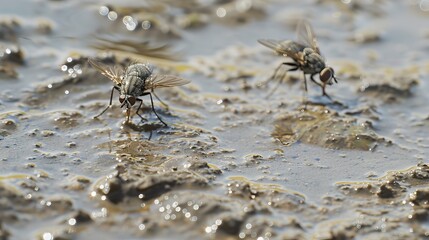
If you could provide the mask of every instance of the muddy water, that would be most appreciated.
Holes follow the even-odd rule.
[[[420,239],[428,236],[428,148],[429,61],[427,57],[429,31],[423,27],[429,16],[428,1],[409,1],[405,4],[385,1],[293,1],[186,1],[134,2],[110,1],[105,3],[82,1],[15,1],[2,4],[0,30],[0,165],[0,239],[131,239],[146,238],[161,239],[175,237],[181,239]],[[143,120],[134,114],[131,123],[124,123],[125,115],[114,95],[114,106],[97,120],[92,118],[108,105],[112,83],[87,64],[88,57],[108,65],[127,66],[130,61],[151,62],[160,73],[177,75],[193,81],[185,86],[155,90],[160,98],[168,104],[167,108],[155,100],[155,109],[170,126],[164,127],[151,112],[149,99],[144,97]],[[276,85],[275,81],[263,84],[283,59],[255,41],[260,38],[295,39],[295,24],[301,17],[313,23],[320,47],[328,64],[335,69],[339,83],[326,88],[334,101],[321,96],[320,88],[310,82],[305,109],[302,74],[292,72],[272,95],[266,96]]]

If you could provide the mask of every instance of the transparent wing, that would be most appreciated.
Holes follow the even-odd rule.
[[[184,79],[183,79],[179,77],[171,75],[161,75],[153,74],[151,78],[150,78],[148,82],[146,82],[147,89],[152,89],[169,87],[180,86],[187,84],[191,81]]]
[[[103,75],[107,77],[111,80],[116,84],[120,86],[121,84],[121,79],[122,71],[119,67],[115,66],[114,68],[111,67],[95,61],[91,59],[88,59],[88,62]]]
[[[281,41],[269,39],[259,39],[258,42],[263,45],[285,56],[291,57],[293,59],[297,61],[300,60],[301,56],[301,52],[304,48],[305,46],[296,42],[287,40],[285,41]]]
[[[311,25],[308,21],[304,20],[300,20],[297,26],[297,39],[298,43],[311,48],[317,53],[321,55],[319,47],[315,36],[314,31]]]

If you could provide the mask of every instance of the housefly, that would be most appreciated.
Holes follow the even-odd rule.
[[[119,100],[121,108],[126,107],[127,119],[127,123],[130,119],[131,108],[138,102],[138,106],[136,112],[138,116],[144,119],[139,113],[143,100],[138,97],[149,95],[151,103],[152,110],[158,119],[166,126],[167,125],[156,112],[154,107],[152,94],[153,95],[162,102],[154,93],[154,89],[184,85],[190,82],[190,81],[171,75],[159,75],[153,73],[153,67],[147,64],[136,63],[129,66],[125,69],[123,69],[116,67],[112,68],[91,59],[87,61],[103,75],[113,81],[114,85],[112,88],[109,105],[99,114],[93,118],[98,118],[110,108],[112,104],[113,95],[115,90],[119,92]]]
[[[279,65],[270,79],[276,78],[278,72],[283,65],[286,65],[292,67],[286,72],[299,70],[303,70],[305,92],[307,93],[308,89],[307,88],[306,74],[310,74],[310,80],[322,88],[322,94],[332,100],[330,96],[325,92],[326,85],[332,85],[334,80],[337,83],[333,68],[326,65],[325,60],[322,55],[318,46],[313,29],[309,23],[309,22],[303,20],[298,23],[297,30],[297,41],[288,40],[282,41],[267,39],[259,39],[258,42],[263,45],[286,57],[290,57],[294,62],[285,62]],[[319,75],[320,83],[313,78],[318,74]],[[279,84],[285,76],[286,71],[279,80]],[[273,89],[272,93],[276,89]]]

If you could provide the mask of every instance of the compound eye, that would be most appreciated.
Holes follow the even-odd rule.
[[[125,97],[126,96],[122,95],[120,97],[119,95],[119,100],[121,104],[125,101]]]
[[[128,101],[132,107],[135,103],[136,101],[136,98],[132,96],[130,96],[129,98],[128,96]]]
[[[330,68],[324,68],[320,73],[320,79],[321,81],[327,83],[325,82],[329,82],[332,79],[333,75],[333,70]]]

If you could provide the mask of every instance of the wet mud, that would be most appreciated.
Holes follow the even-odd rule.
[[[426,39],[422,28],[403,26],[403,22],[421,23],[429,17],[426,2],[392,3],[385,1],[307,1],[292,3],[258,0],[234,1],[146,1],[139,3],[109,1],[105,3],[76,1],[19,1],[7,3],[0,13],[0,239],[167,239],[323,239],[423,239],[429,236],[429,190],[427,94],[429,74]],[[295,39],[295,25],[303,17],[313,23],[320,47],[328,65],[334,68],[339,82],[326,88],[332,100],[322,95],[322,89],[307,78],[309,90],[305,93],[302,72],[288,72],[283,79],[278,78],[289,69],[283,67],[278,75],[270,79],[277,66],[291,60],[275,54],[256,42],[257,38]],[[94,119],[109,103],[113,83],[87,62],[89,58],[111,68],[124,68],[136,62],[153,64],[157,74],[175,75],[191,81],[188,85],[153,90],[166,105],[155,99],[155,111],[169,126],[164,126],[152,111],[149,98],[144,97],[139,117],[132,107],[130,121],[126,122],[126,111],[120,108],[118,92],[114,92],[111,107],[102,115]]]

